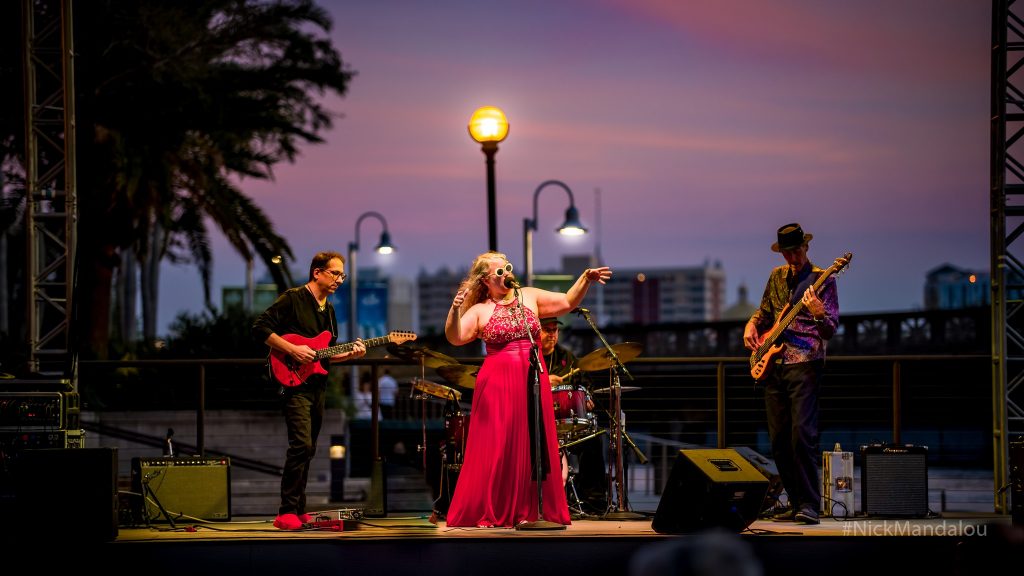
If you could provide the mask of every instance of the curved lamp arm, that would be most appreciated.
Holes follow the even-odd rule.
[[[545,188],[552,185],[562,188],[567,194],[569,198],[569,206],[566,211],[565,221],[556,231],[563,234],[582,234],[588,231],[579,221],[578,212],[575,206],[572,191],[564,182],[557,180],[549,180],[540,184],[536,189],[533,196],[533,219],[524,219],[524,247],[525,269],[525,279],[526,285],[533,286],[532,233],[537,230],[538,210],[538,198],[541,191]]]

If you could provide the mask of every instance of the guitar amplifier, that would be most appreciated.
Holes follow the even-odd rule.
[[[870,516],[927,517],[928,511],[927,446],[875,444],[861,447],[862,469],[862,502],[864,514]]]
[[[164,457],[160,458],[132,458],[131,477],[133,491],[143,495],[144,507],[140,504],[136,514],[142,514],[152,522],[166,522],[169,515],[171,520],[188,519],[227,521],[231,520],[230,495],[230,459],[226,457],[215,458],[195,457]]]

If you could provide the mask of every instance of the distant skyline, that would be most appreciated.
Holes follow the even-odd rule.
[[[556,269],[563,255],[592,252],[599,241],[604,263],[622,269],[677,267],[720,261],[726,272],[728,305],[742,282],[757,301],[769,270],[784,261],[769,249],[778,227],[794,220],[815,236],[808,255],[823,268],[847,250],[854,254],[850,269],[838,279],[841,312],[852,313],[920,309],[926,272],[944,263],[984,271],[989,267],[989,120],[991,3],[966,0],[822,2],[818,0],[627,0],[372,2],[322,0],[335,22],[330,36],[346,62],[357,72],[346,97],[327,101],[340,116],[323,145],[305,147],[295,165],[279,165],[274,182],[243,181],[242,187],[265,211],[295,251],[294,269],[305,270],[314,251],[332,248],[346,254],[359,216],[370,210],[383,214],[398,252],[386,258],[372,254],[382,228],[371,218],[361,224],[359,263],[412,280],[420,270],[459,269],[489,247],[484,156],[465,128],[472,111],[485,104],[503,108],[512,126],[496,157],[498,247],[523,271],[523,219],[532,217],[533,192],[544,180],[562,180],[572,189],[581,219],[592,233],[575,239],[555,235],[569,201],[562,190],[549,186],[539,196],[538,230],[534,235],[534,269]],[[201,283],[195,269],[167,266],[162,271],[159,318],[161,335],[179,312],[203,310]],[[219,306],[221,286],[245,283],[245,264],[214,231],[214,300]]]

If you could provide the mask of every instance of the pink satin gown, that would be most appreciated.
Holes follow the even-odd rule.
[[[517,303],[498,305],[480,336],[487,348],[487,355],[478,374],[473,395],[465,457],[447,517],[447,526],[476,527],[513,527],[520,523],[538,521],[537,485],[531,474],[531,454],[527,394],[530,342],[525,333]],[[540,378],[541,409],[546,449],[542,457],[548,459],[549,471],[542,481],[543,520],[569,525],[570,518],[560,473],[560,459],[552,396],[546,366]],[[540,323],[531,309],[524,308],[530,329],[539,345]]]

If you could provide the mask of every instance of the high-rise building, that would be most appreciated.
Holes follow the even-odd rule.
[[[468,272],[468,267],[456,272],[446,267],[432,274],[421,269],[416,281],[419,325],[417,329],[421,336],[427,336],[443,334],[448,311],[451,306],[459,285]]]

